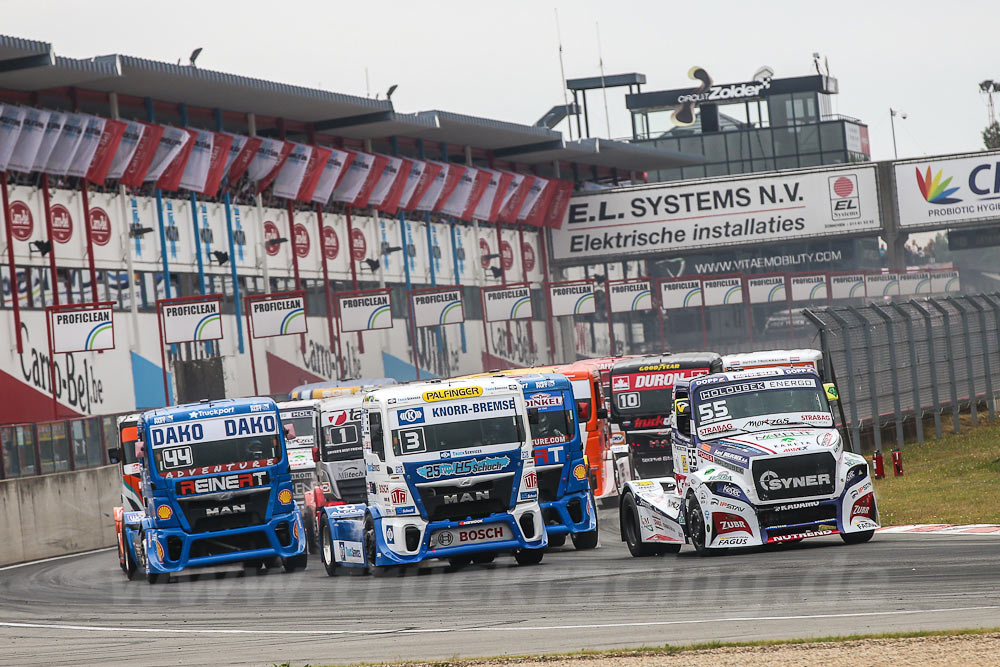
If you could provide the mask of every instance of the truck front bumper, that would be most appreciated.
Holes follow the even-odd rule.
[[[567,494],[557,500],[540,502],[547,535],[554,536],[593,531],[597,528],[596,514],[591,495],[587,490]]]
[[[305,532],[300,513],[296,511],[276,517],[264,524],[222,531],[191,534],[179,529],[157,529],[146,526],[144,547],[150,573],[172,573],[192,568],[267,559],[278,557],[286,558],[303,554],[306,550]]]

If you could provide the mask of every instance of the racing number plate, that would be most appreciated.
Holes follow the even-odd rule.
[[[507,524],[503,523],[485,525],[478,525],[438,530],[433,533],[430,538],[430,548],[445,548],[491,542],[503,541],[513,539],[512,531]]]

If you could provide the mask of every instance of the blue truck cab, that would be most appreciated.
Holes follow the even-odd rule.
[[[362,398],[361,435],[367,502],[322,507],[325,519],[320,526],[320,553],[328,575],[343,567],[367,568],[376,575],[394,567],[415,564],[434,559],[448,560],[452,566],[489,562],[498,554],[511,553],[520,565],[540,563],[547,538],[538,501],[537,478],[530,437],[529,418],[520,386],[511,378],[487,377],[472,379],[420,382],[373,389]]]
[[[577,549],[592,549],[598,545],[597,517],[592,492],[589,485],[588,464],[585,458],[580,426],[577,419],[572,383],[566,376],[555,373],[533,373],[512,375],[520,384],[530,416],[533,452],[538,480],[539,502],[550,546],[561,546],[569,535]]]
[[[306,567],[306,541],[300,513],[294,495],[280,417],[276,404],[270,398],[248,398],[196,403],[148,411],[139,416],[136,454],[141,464],[141,485],[144,509],[123,514],[126,573],[131,580],[136,570],[143,572],[150,584],[187,569],[235,563],[272,567],[280,560],[286,572]]]

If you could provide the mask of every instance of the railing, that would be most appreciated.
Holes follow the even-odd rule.
[[[817,326],[829,377],[838,384],[843,408],[843,424],[850,433],[856,450],[872,448],[879,449],[893,440],[901,448],[908,437],[923,442],[933,421],[933,437],[941,438],[946,427],[957,434],[961,428],[960,413],[968,411],[972,424],[977,424],[984,409],[992,421],[996,410],[996,392],[1000,387],[1000,294],[982,294],[843,307],[806,311],[806,316]]]

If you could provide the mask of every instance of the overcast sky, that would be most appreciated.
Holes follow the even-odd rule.
[[[84,57],[115,52],[173,62],[186,60],[195,47],[205,48],[198,61],[200,67],[365,96],[367,66],[372,97],[396,83],[395,108],[404,112],[439,109],[531,124],[553,105],[562,103],[555,11],[559,12],[567,78],[599,75],[597,23],[600,28],[606,74],[637,71],[647,75],[647,91],[689,86],[686,73],[691,65],[704,66],[718,83],[747,81],[761,64],[774,68],[776,78],[812,74],[812,52],[824,54],[841,87],[833,110],[868,123],[874,160],[892,158],[889,107],[897,107],[909,115],[895,125],[900,158],[980,149],[988,112],[977,82],[1000,77],[1000,50],[997,46],[1000,0],[939,2],[875,0],[833,3],[720,1],[690,5],[666,2],[505,0],[500,2],[438,1],[280,1],[135,3],[103,0],[31,2],[0,0],[0,33],[52,42],[59,56]],[[622,94],[608,93],[610,136],[620,138],[631,134]],[[591,96],[592,135],[609,136],[600,95]]]

